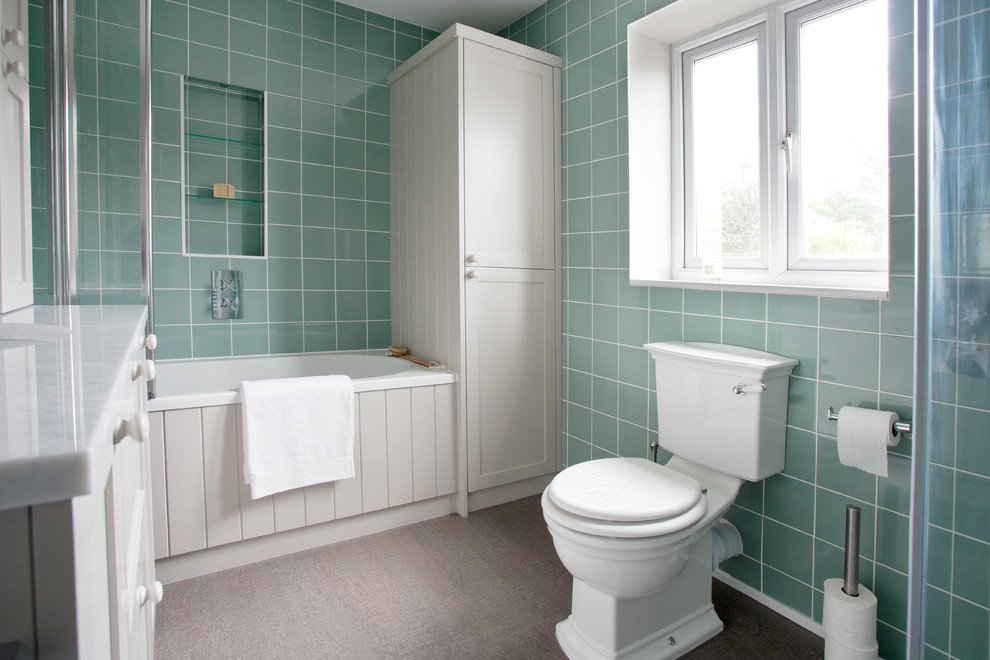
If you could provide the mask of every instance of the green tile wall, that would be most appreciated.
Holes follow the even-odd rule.
[[[727,517],[739,527],[745,540],[745,554],[721,565],[726,572],[803,615],[821,622],[823,580],[841,575],[845,503],[857,503],[863,510],[862,575],[883,604],[878,631],[882,657],[902,657],[905,645],[906,567],[909,448],[905,442],[892,451],[889,478],[878,478],[838,464],[835,423],[825,420],[825,407],[851,404],[892,409],[910,418],[913,315],[913,222],[911,181],[892,176],[891,258],[891,299],[881,302],[798,296],[638,287],[628,284],[628,143],[626,71],[626,25],[666,4],[666,0],[552,0],[502,31],[502,35],[563,57],[564,300],[562,438],[565,464],[615,455],[647,456],[649,442],[656,438],[655,375],[643,342],[671,340],[710,341],[741,345],[794,357],[802,361],[791,380],[788,407],[787,460],[784,472],[759,483],[745,485]],[[911,2],[891,0],[893,79],[893,106],[911,108]],[[897,120],[891,130],[891,167],[894,172],[913,168],[911,123]]]
[[[80,303],[141,303],[140,210],[140,180],[135,166],[140,155],[140,0],[94,0],[76,3],[76,51],[75,55],[77,144],[78,258],[76,277]],[[31,0],[29,33],[30,47],[32,188],[35,303],[48,303],[47,203],[45,150],[44,31],[42,3]]]
[[[386,75],[435,36],[436,32],[329,0],[188,1],[154,0],[152,17],[153,105],[153,223],[156,332],[159,338],[158,359],[382,348],[390,344],[389,255],[389,105]],[[264,259],[183,256],[181,247],[180,132],[179,92],[182,75],[267,91],[268,135],[268,258]],[[235,321],[213,321],[210,312],[210,271],[218,267],[243,270],[244,319]]]
[[[78,302],[82,304],[141,304],[140,213],[140,178],[136,166],[140,152],[140,0],[92,0],[76,3],[75,29],[76,33],[75,72],[77,108],[77,230],[78,234],[77,273]],[[45,135],[44,34],[42,3],[31,0],[29,24],[31,92],[32,183],[35,303],[48,303]]]
[[[80,303],[141,304],[140,175],[135,165],[140,160],[140,0],[96,0],[76,3],[76,58],[78,203],[78,228],[79,242],[77,282]]]
[[[933,317],[930,372],[932,401],[930,405],[929,542],[927,561],[926,656],[982,660],[990,656],[990,445],[987,430],[990,419],[990,241],[990,200],[985,191],[990,162],[986,146],[987,109],[990,105],[990,52],[986,48],[990,35],[990,9],[987,2],[934,2],[935,129],[934,188],[939,191],[937,207],[931,218]]]

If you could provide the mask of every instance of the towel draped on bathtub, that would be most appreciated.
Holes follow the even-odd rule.
[[[274,493],[354,476],[354,392],[350,377],[341,375],[245,381],[241,385],[244,462],[243,471],[245,483],[250,486],[252,500]]]

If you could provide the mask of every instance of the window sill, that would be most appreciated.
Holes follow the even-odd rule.
[[[630,278],[630,284],[640,286],[762,293],[820,296],[874,300],[887,300],[889,296],[889,278],[887,272],[853,273],[806,273],[791,271],[771,280],[765,273],[734,274],[718,279],[702,278],[693,274],[679,275],[673,279],[644,279]]]

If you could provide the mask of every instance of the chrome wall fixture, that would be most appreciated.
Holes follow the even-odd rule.
[[[907,435],[911,435],[913,426],[911,420],[899,420],[893,423],[893,427],[892,429],[895,435],[899,433]],[[826,418],[831,421],[836,421],[839,419],[839,415],[834,411],[833,406],[827,406]]]

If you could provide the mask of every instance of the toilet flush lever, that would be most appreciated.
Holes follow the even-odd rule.
[[[752,393],[755,394],[760,394],[767,390],[767,385],[764,383],[758,383],[746,385],[741,383],[733,386],[731,390],[734,395],[743,395]]]

